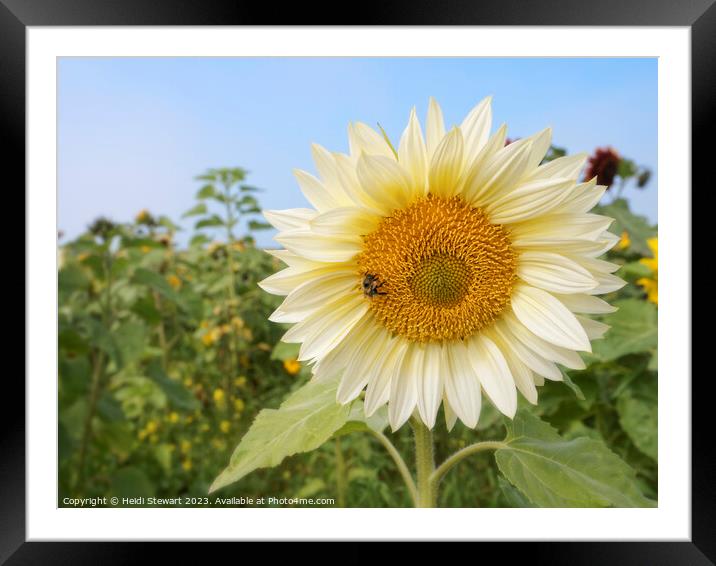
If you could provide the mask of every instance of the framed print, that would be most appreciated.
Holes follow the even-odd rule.
[[[709,396],[691,370],[691,174],[702,172],[713,79],[715,13],[712,5],[607,5],[497,4],[377,8],[363,25],[283,26],[221,6],[201,10],[168,2],[133,9],[132,4],[7,2],[2,8],[3,108],[12,171],[23,161],[27,216],[25,413],[5,415],[2,558],[9,564],[54,563],[60,553],[78,560],[132,562],[141,551],[129,541],[524,541],[519,550],[555,563],[593,563],[595,556],[621,564],[713,563],[713,490],[707,461],[712,454],[704,405]],[[8,399],[22,398],[19,384],[11,383]]]

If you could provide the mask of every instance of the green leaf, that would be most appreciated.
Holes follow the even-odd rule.
[[[163,226],[172,232],[180,231],[183,229],[173,222],[168,216],[161,215],[158,220],[159,225]]]
[[[646,243],[647,239],[651,238],[657,235],[657,229],[649,223],[645,217],[633,214],[629,209],[627,201],[621,198],[605,206],[596,207],[595,212],[609,217],[614,218],[615,222],[610,226],[610,231],[615,234],[621,236],[622,232],[627,232],[631,241],[630,246],[631,251],[647,256],[652,256],[650,249]]]
[[[59,356],[58,362],[59,384],[61,392],[73,397],[84,394],[89,390],[91,368],[88,358],[84,356],[80,357],[77,356],[70,358],[63,356]]]
[[[300,344],[294,343],[288,343],[279,341],[274,347],[271,354],[270,359],[284,361],[297,359],[300,348]]]
[[[657,383],[656,377],[648,374],[643,374],[634,381],[631,388],[618,398],[616,406],[621,426],[635,445],[641,452],[655,460],[658,456],[658,426]]]
[[[89,349],[89,345],[87,340],[82,335],[72,328],[60,330],[58,337],[58,344],[60,349],[76,355],[86,353]]]
[[[631,160],[623,158],[619,161],[617,173],[621,178],[626,179],[636,174],[637,170],[635,163]]]
[[[206,199],[211,198],[216,196],[216,191],[215,187],[211,184],[207,184],[200,188],[196,196],[197,199]],[[197,177],[198,180],[213,180],[213,178],[207,177]]]
[[[505,447],[497,450],[496,457],[498,467],[505,477],[534,503],[541,507],[653,507],[656,503],[644,497],[639,488],[634,471],[601,441],[583,437],[566,441],[551,427],[527,411],[520,411],[508,426],[508,435],[505,441]]]
[[[158,445],[154,447],[153,454],[155,459],[162,469],[165,474],[168,475],[171,473],[172,456],[172,447],[168,444],[164,443]]]
[[[195,235],[190,239],[189,244],[190,247],[201,246],[209,242],[210,242],[210,238],[209,238],[204,234],[199,233]]]
[[[58,286],[60,292],[69,292],[87,289],[90,281],[84,271],[79,265],[74,264],[70,264],[60,269],[58,276]]]
[[[143,323],[136,321],[128,321],[121,324],[117,329],[112,332],[115,345],[120,358],[115,360],[118,368],[125,367],[139,359],[143,353],[146,342],[147,331],[146,327]]]
[[[168,377],[163,370],[158,360],[154,360],[147,369],[147,373],[150,378],[157,383],[165,395],[170,405],[181,410],[192,411],[199,408],[199,402],[197,398],[179,382]]]
[[[585,396],[581,389],[571,378],[567,372],[562,371],[563,378],[563,382],[570,388],[577,398],[578,400],[583,401],[585,400]]]
[[[217,227],[225,225],[223,219],[217,215],[213,215],[213,216],[203,219],[199,221],[195,224],[195,229],[199,229],[207,227]]]
[[[625,280],[633,282],[642,277],[652,277],[653,274],[651,269],[647,266],[637,261],[629,262],[624,264],[617,273],[618,276]]]
[[[344,425],[349,415],[350,407],[336,403],[337,379],[326,382],[310,382],[295,392],[277,409],[264,409],[259,413],[254,422],[233,453],[229,465],[215,480],[208,491],[212,492],[237,481],[256,469],[276,466],[289,456],[301,452],[306,452],[316,449],[331,437],[333,433]]]
[[[350,411],[346,423],[338,430],[333,435],[334,438],[356,432],[371,432],[369,431],[381,432],[386,429],[388,425],[387,406],[384,406],[379,409],[370,417],[365,416],[363,400],[358,399],[351,404]]]
[[[272,225],[268,223],[252,220],[248,222],[248,228],[253,231],[273,229]]]
[[[147,286],[156,291],[166,299],[183,307],[180,296],[161,274],[142,268],[137,268],[132,279],[135,284]]]
[[[182,216],[182,218],[203,214],[207,213],[208,209],[206,203],[200,203],[186,211]]]
[[[243,195],[241,199],[237,203],[238,207],[248,206],[253,207],[258,207],[258,203],[257,199],[250,195]]]
[[[120,504],[123,497],[124,498],[148,497],[154,494],[154,487],[147,476],[140,469],[133,467],[127,467],[117,471],[111,478],[111,486],[110,491],[112,495],[120,498]]]
[[[618,307],[618,311],[605,317],[605,322],[611,326],[603,338],[593,343],[593,354],[603,361],[614,360],[627,354],[654,350],[657,346],[658,337],[657,330],[657,307],[652,303],[637,299],[625,299],[613,302],[613,306]]]
[[[498,484],[503,494],[506,501],[511,508],[532,508],[536,506],[529,501],[518,489],[513,486],[502,476],[498,476]]]
[[[131,311],[138,315],[144,320],[151,325],[158,325],[162,320],[162,315],[157,309],[151,294],[138,298],[132,306]]]
[[[106,422],[98,420],[93,428],[93,432],[98,449],[99,448],[115,455],[122,460],[128,458],[136,442],[134,429],[128,421]]]

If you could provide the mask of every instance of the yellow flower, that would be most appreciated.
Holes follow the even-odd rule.
[[[619,250],[624,250],[630,246],[631,242],[628,232],[623,231],[620,238],[619,242],[616,244],[614,249]]]
[[[193,384],[193,382],[191,378],[186,378],[184,381],[184,386],[187,388],[191,388]]]
[[[260,342],[255,346],[260,350],[266,352],[270,352],[272,349],[270,345],[264,342]]]
[[[244,376],[239,376],[239,377],[235,379],[234,384],[237,388],[243,388],[246,386],[247,382],[247,378]]]
[[[238,398],[234,400],[234,407],[236,411],[240,413],[244,410],[245,406],[245,404],[243,400],[239,398]]]
[[[642,286],[647,294],[647,299],[653,303],[658,305],[658,238],[652,238],[646,241],[654,257],[650,258],[644,258],[640,259],[640,263],[650,269],[652,273],[652,277],[643,277],[635,281],[641,286]]]
[[[151,247],[146,245],[142,245],[140,248],[141,252],[145,254],[150,252],[151,251]]]
[[[84,261],[86,259],[90,256],[90,254],[86,252],[84,252],[79,254],[78,253],[77,260],[80,262]]]
[[[659,304],[659,238],[651,238],[646,241],[653,256],[640,259],[639,263],[651,269],[652,277],[643,277],[637,280],[637,284],[642,286],[646,294],[646,299],[657,305]]]
[[[155,433],[158,429],[158,424],[155,420],[151,420],[147,423],[146,428],[147,434],[151,434]]]
[[[209,327],[209,321],[205,320],[202,320],[200,323],[200,328],[204,329],[208,329]]]
[[[171,412],[168,416],[168,421],[171,423],[177,423],[179,420],[179,416],[177,412]]]
[[[178,289],[182,286],[182,282],[180,278],[173,274],[170,274],[167,278],[168,283],[175,289]]]
[[[230,421],[226,420],[222,420],[220,423],[219,427],[221,431],[222,432],[226,434],[230,431],[231,425]]]
[[[236,316],[231,319],[231,324],[237,328],[237,329],[241,329],[244,327],[245,323],[243,319],[237,316]]]
[[[192,446],[191,442],[187,440],[182,440],[180,444],[180,450],[182,454],[187,454],[190,450]]]
[[[221,331],[219,328],[215,328],[202,335],[202,341],[206,346],[210,346],[221,338]]]
[[[652,252],[652,258],[642,258],[639,262],[651,269],[654,273],[658,273],[658,238],[651,238],[647,240],[647,244]]]
[[[183,470],[188,471],[190,471],[192,468],[192,464],[191,460],[187,459],[186,459],[182,462],[182,466]]]
[[[139,440],[141,441],[145,439],[147,435],[147,432],[144,430],[140,430],[137,435]]]
[[[291,359],[287,360],[284,360],[283,364],[285,371],[291,375],[295,375],[299,372],[301,368],[301,364],[295,359]]]
[[[148,220],[150,216],[149,212],[147,209],[143,209],[139,211],[135,217],[135,222],[140,223],[144,222]]]
[[[225,393],[222,388],[217,388],[213,393],[213,398],[215,402],[215,403],[220,404],[224,402],[225,398]]]

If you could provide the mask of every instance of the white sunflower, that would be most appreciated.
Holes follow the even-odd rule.
[[[540,165],[552,141],[550,128],[505,146],[506,126],[491,134],[491,98],[484,99],[467,115],[462,124],[446,133],[440,106],[430,99],[425,139],[414,109],[396,151],[386,138],[361,122],[349,125],[350,154],[333,153],[315,144],[312,151],[320,179],[304,171],[294,172],[305,196],[314,207],[265,212],[265,216],[280,232],[275,238],[286,249],[269,251],[289,266],[261,282],[263,290],[287,297],[270,318],[274,322],[294,323],[282,341],[301,344],[299,359],[308,363],[316,380],[340,378],[336,401],[347,404],[365,391],[364,407],[368,417],[387,402],[390,425],[395,431],[414,413],[432,429],[442,401],[449,429],[459,417],[468,428],[477,426],[484,394],[505,416],[515,416],[518,390],[531,403],[537,403],[537,385],[563,378],[559,365],[574,369],[585,368],[578,351],[591,351],[590,340],[601,337],[608,327],[581,315],[613,312],[613,307],[595,296],[619,289],[625,282],[612,274],[618,267],[598,258],[619,240],[606,230],[613,219],[587,212],[599,201],[606,188],[595,181],[576,182],[587,154],[563,157]]]

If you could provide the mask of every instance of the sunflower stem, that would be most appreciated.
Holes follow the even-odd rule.
[[[416,507],[421,507],[425,508],[436,507],[437,499],[437,489],[433,489],[431,478],[435,468],[434,463],[433,442],[432,431],[425,426],[422,421],[416,418],[411,418],[411,424],[414,432],[416,459],[417,483],[417,496]]]

